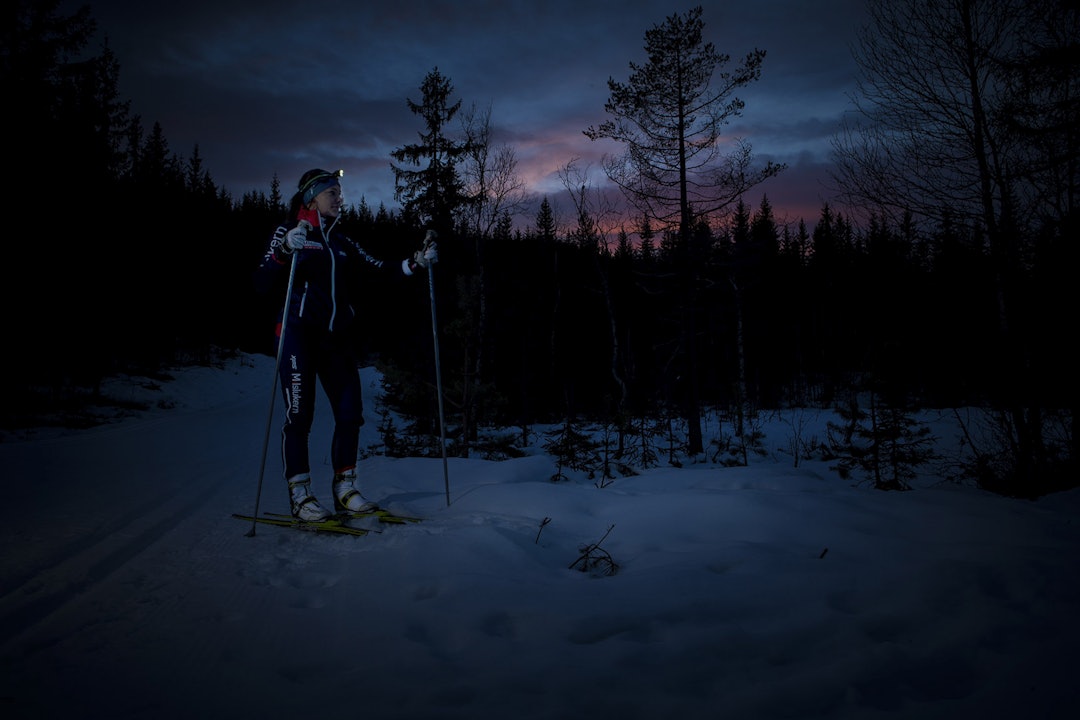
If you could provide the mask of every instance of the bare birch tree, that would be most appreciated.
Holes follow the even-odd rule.
[[[907,212],[919,220],[941,223],[946,216],[961,218],[983,237],[996,273],[1001,352],[995,361],[1002,379],[995,403],[1008,430],[1013,480],[1017,486],[1033,486],[1046,468],[1043,409],[1035,388],[1040,370],[1033,364],[1033,341],[1026,328],[1032,314],[1054,311],[1033,306],[1029,273],[1036,253],[1035,239],[1049,227],[1059,234],[1076,219],[1071,203],[1077,188],[1078,132],[1078,12],[1074,3],[1057,0],[869,0],[870,21],[853,50],[861,71],[854,99],[855,116],[834,140],[835,185],[848,204],[898,220]],[[1076,393],[1070,400],[1075,418]]]

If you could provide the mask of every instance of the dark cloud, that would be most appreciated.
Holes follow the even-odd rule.
[[[235,197],[253,190],[268,192],[275,173],[287,191],[303,171],[316,165],[345,167],[349,199],[395,208],[389,151],[417,140],[420,119],[408,111],[405,98],[420,101],[420,82],[435,67],[453,83],[457,100],[491,110],[496,142],[515,147],[521,172],[539,192],[557,191],[556,169],[574,158],[597,163],[603,147],[586,139],[581,131],[606,119],[607,79],[626,80],[631,62],[644,63],[644,32],[673,14],[684,12],[697,3],[674,6],[667,0],[508,2],[491,0],[301,3],[272,1],[157,3],[128,0],[98,0],[87,3],[121,64],[120,89],[147,129],[159,121],[173,151],[186,158],[197,144],[206,169]],[[731,131],[748,139],[761,157],[789,163],[790,169],[763,189],[774,203],[816,216],[823,190],[815,174],[825,166],[829,139],[847,105],[855,71],[848,47],[863,16],[863,0],[759,0],[753,3],[705,5],[706,36],[735,64],[756,47],[767,51],[761,79],[740,93],[748,106]],[[69,12],[82,3],[67,2],[60,9]]]

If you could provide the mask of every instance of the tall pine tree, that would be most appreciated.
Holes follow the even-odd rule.
[[[461,100],[451,103],[450,98],[454,89],[449,79],[443,76],[436,67],[426,75],[421,85],[422,99],[420,103],[407,99],[408,108],[424,120],[424,130],[419,132],[419,142],[402,146],[391,152],[392,158],[404,166],[392,165],[395,181],[395,200],[401,203],[404,213],[435,229],[441,237],[449,236],[454,228],[455,211],[467,202],[457,167],[468,151],[467,143],[452,140],[447,134],[447,127],[461,107]]]

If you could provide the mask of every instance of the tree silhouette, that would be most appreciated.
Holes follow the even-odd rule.
[[[674,14],[645,33],[646,65],[630,62],[631,74],[627,84],[609,78],[610,96],[604,109],[612,118],[583,132],[590,140],[611,139],[626,146],[621,156],[605,155],[604,168],[608,177],[622,189],[628,201],[648,218],[656,220],[661,228],[676,228],[678,272],[681,276],[683,330],[680,345],[685,376],[681,404],[689,429],[691,454],[702,452],[698,390],[697,343],[698,288],[694,278],[702,260],[702,250],[692,244],[692,231],[699,219],[707,219],[730,206],[748,189],[779,173],[784,167],[770,162],[754,170],[750,144],[738,141],[733,151],[725,154],[721,141],[723,127],[741,112],[745,103],[733,94],[740,88],[759,78],[765,51],[753,50],[734,71],[722,70],[731,57],[717,52],[713,44],[703,40],[702,6],[698,6],[681,15]]]
[[[899,226],[909,213],[917,223],[961,222],[975,229],[985,241],[995,276],[994,294],[998,311],[998,348],[988,359],[999,377],[992,400],[1011,439],[1013,478],[988,480],[1032,487],[1054,472],[1045,443],[1046,425],[1041,408],[1058,401],[1062,388],[1068,388],[1066,402],[1075,421],[1078,399],[1071,370],[1047,383],[1048,370],[1061,369],[1053,346],[1034,333],[1056,309],[1048,301],[1076,300],[1075,290],[1068,296],[1045,295],[1030,271],[1047,267],[1043,249],[1063,247],[1054,237],[1075,228],[1076,209],[1061,199],[1076,189],[1080,156],[1076,53],[1080,12],[1073,3],[1056,0],[950,0],[935,3],[875,0],[869,4],[871,19],[854,52],[861,71],[855,102],[857,113],[834,141],[835,182],[846,201],[891,218]]]
[[[390,155],[394,160],[417,169],[392,165],[395,182],[395,199],[402,204],[403,212],[436,229],[441,237],[449,237],[454,228],[454,212],[467,202],[457,167],[470,148],[465,143],[452,140],[447,134],[447,127],[461,107],[461,101],[449,103],[454,89],[449,79],[443,76],[436,67],[426,75],[421,84],[422,99],[420,103],[407,99],[408,108],[424,120],[424,130],[419,132],[420,142],[402,146],[393,150]]]

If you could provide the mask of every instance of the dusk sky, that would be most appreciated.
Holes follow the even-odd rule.
[[[408,110],[405,100],[422,101],[422,79],[435,68],[454,85],[453,99],[491,112],[495,144],[514,147],[519,173],[534,193],[549,196],[561,224],[574,214],[556,171],[574,159],[601,181],[600,156],[622,146],[590,141],[581,131],[606,120],[607,78],[628,81],[631,62],[645,63],[644,32],[699,3],[664,0],[521,1],[515,0],[283,2],[279,0],[159,3],[142,0],[64,1],[62,13],[87,3],[100,31],[89,49],[96,52],[106,36],[120,64],[120,91],[148,132],[159,121],[172,152],[186,159],[197,145],[206,171],[236,199],[253,190],[268,193],[275,172],[287,198],[305,169],[344,169],[345,201],[396,210],[390,151],[418,141],[423,119]],[[767,51],[760,79],[737,94],[747,102],[743,115],[727,127],[729,135],[749,140],[758,159],[788,163],[788,170],[760,186],[745,200],[754,210],[765,192],[781,222],[805,219],[812,228],[825,201],[834,202],[826,184],[829,141],[850,104],[856,67],[849,48],[866,16],[865,0],[702,2],[706,38],[731,59],[726,68],[733,71],[754,48]]]

